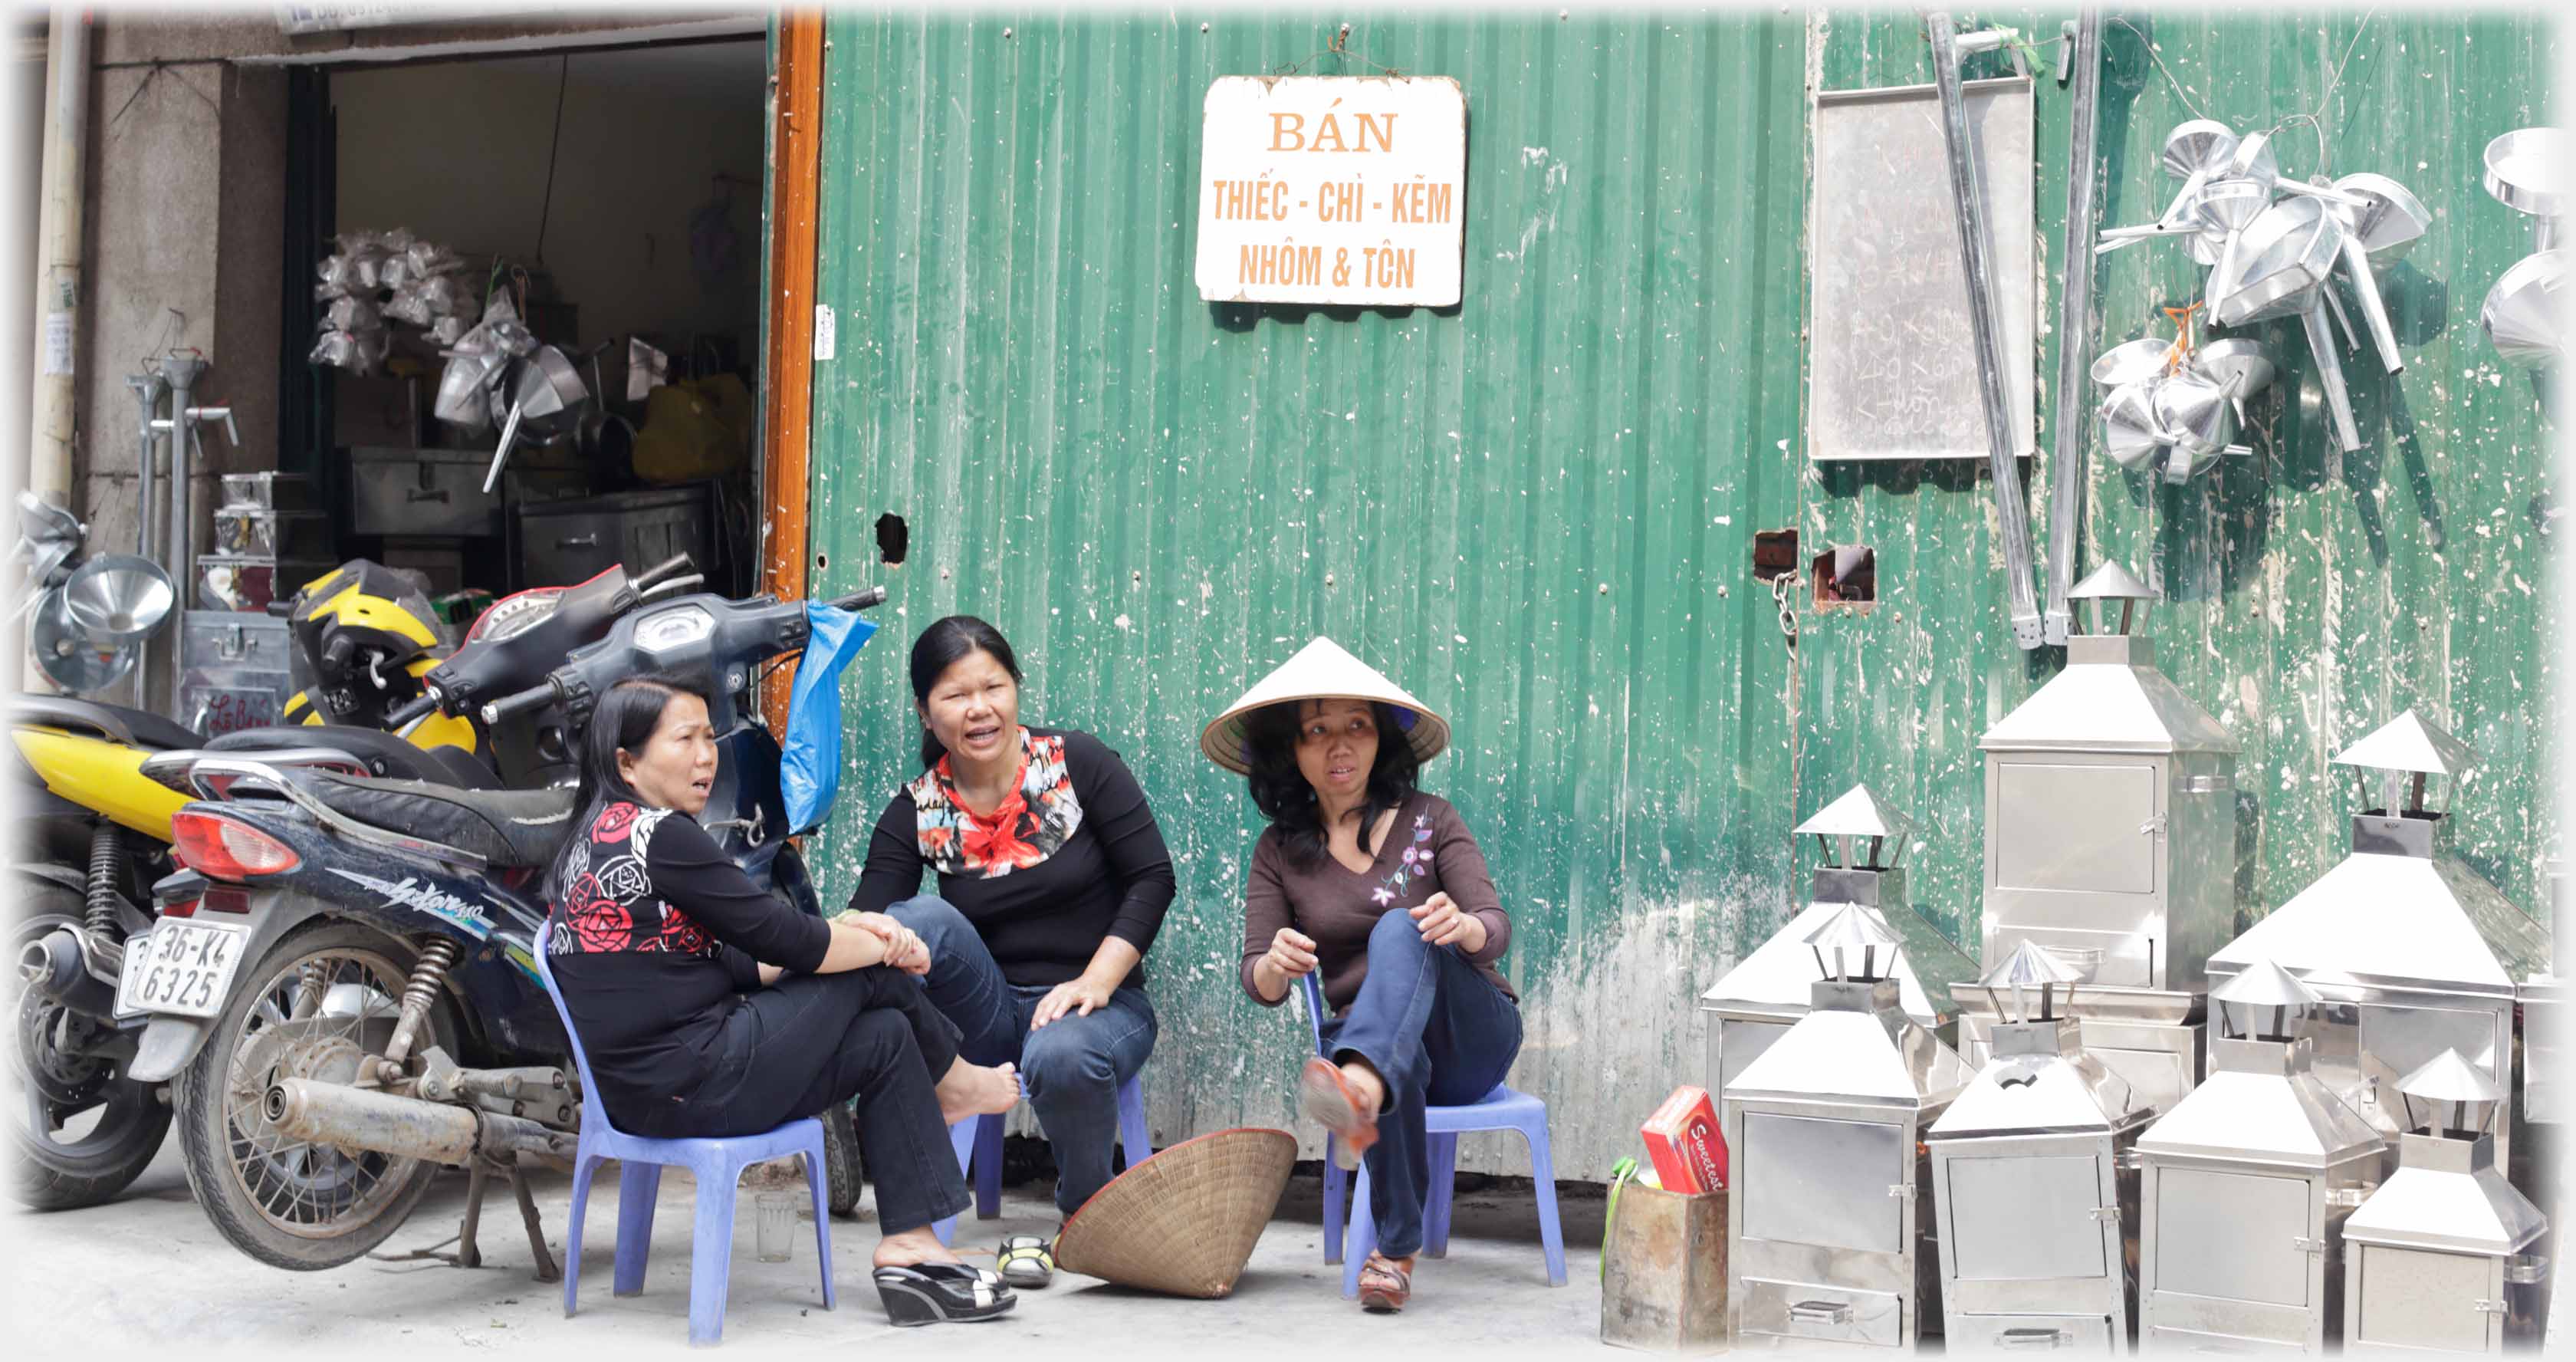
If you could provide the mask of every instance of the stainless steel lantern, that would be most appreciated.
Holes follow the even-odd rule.
[[[1908,1017],[1954,1045],[1959,1007],[1955,991],[1976,978],[1976,964],[1907,904],[1901,863],[1913,840],[1914,824],[1863,785],[1856,785],[1792,831],[1799,837],[1814,835],[1823,857],[1813,873],[1810,904],[1700,996],[1699,1009],[1708,1016],[1708,1090],[1716,1095],[1807,1012],[1817,972],[1807,938],[1846,907],[1858,907],[1894,933],[1901,949],[1894,968],[1900,1007]],[[1721,1111],[1721,1121],[1730,1150],[1740,1139]]]
[[[2313,1042],[2293,1037],[2317,1003],[2317,994],[2277,966],[2260,961],[2211,990],[2220,1034],[2209,1077],[2143,1133],[2136,1146],[2141,1172],[2140,1336],[2143,1347],[2229,1351],[2264,1344],[2317,1352],[2341,1331],[2341,1226],[2377,1175],[2384,1146],[2374,1130],[2312,1072]]]
[[[2068,1349],[2097,1353],[2125,1351],[2135,1312],[2133,1264],[2138,1222],[2138,1176],[2123,1157],[2153,1116],[2128,1083],[2080,1048],[2078,1023],[2062,1014],[2074,986],[2074,969],[2027,940],[1982,980],[2003,1020],[1989,1030],[1991,1059],[1927,1132],[1942,1276],[1941,1299],[1950,1347]]]
[[[2396,1084],[2410,1127],[2400,1138],[2399,1170],[2355,1211],[2345,1225],[2344,1337],[2348,1346],[2494,1353],[2537,1338],[2543,1263],[2525,1252],[2547,1229],[2543,1215],[2500,1172],[2491,1124],[2503,1091],[2487,1071],[2447,1049]]]
[[[1739,1345],[1813,1343],[1901,1349],[1940,1329],[1938,1260],[1928,1240],[1933,1222],[1927,1159],[1919,1137],[1971,1076],[1956,1053],[1902,1011],[1895,978],[1898,938],[1875,913],[1847,903],[1806,938],[1816,972],[1809,1011],[1725,1087],[1723,1119],[1738,1134],[1730,1162],[1736,1175],[1729,1232],[1729,1333]]]
[[[2069,637],[2066,668],[1984,735],[1986,790],[1983,960],[1993,966],[2030,941],[2075,968],[2088,996],[2081,1023],[2084,1044],[2158,1109],[2167,1109],[2197,1082],[2201,1068],[2204,961],[2234,931],[2235,741],[2156,668],[2151,640],[2128,633],[2139,605],[2157,595],[2118,564],[2105,564],[2069,594],[2095,603],[2092,633]],[[1995,1019],[1966,998],[1962,1048],[1972,1062],[1983,1063],[1985,1031]],[[2104,616],[2117,603],[2116,625]]]
[[[2496,1131],[2498,1158],[2513,1159],[2517,987],[2548,961],[2549,933],[2446,850],[2451,819],[2423,807],[2428,778],[2454,779],[2472,763],[2467,748],[2412,709],[2337,756],[2336,763],[2382,774],[2375,804],[2352,820],[2352,854],[2209,959],[2212,981],[2231,976],[2256,960],[2268,960],[2304,980],[2323,999],[2313,1029],[2316,1072],[2384,1135],[2392,1138],[2406,1128],[2395,1082],[2449,1048],[2490,1075],[2505,1096]]]

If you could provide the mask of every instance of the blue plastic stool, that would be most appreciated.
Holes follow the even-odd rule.
[[[1545,1103],[1536,1098],[1500,1085],[1477,1102],[1459,1106],[1427,1106],[1426,1113],[1431,1181],[1424,1222],[1426,1255],[1437,1259],[1446,1256],[1454,1191],[1454,1166],[1458,1134],[1494,1130],[1516,1130],[1526,1140],[1532,1160],[1534,1189],[1550,1286],[1562,1287],[1567,1279]],[[1355,1239],[1345,1255],[1343,1239],[1344,1172],[1332,1159],[1338,1139],[1328,1133],[1325,1150],[1323,1214],[1325,1261],[1345,1263],[1343,1295],[1355,1298],[1360,1270],[1376,1243],[1365,1164],[1358,1171],[1349,1219]],[[1325,1004],[1315,977],[1311,972],[1299,980],[1319,1056],[1332,1059],[1320,1033]]]
[[[950,1127],[952,1146],[962,1174],[970,1175],[974,1187],[977,1219],[993,1219],[999,1214],[1004,1116],[995,1114],[958,1122]],[[1118,1115],[1127,1168],[1134,1168],[1153,1155],[1141,1091],[1140,1077],[1124,1081],[1117,1093]],[[952,1243],[957,1218],[953,1216],[935,1223],[933,1230],[942,1244]]]
[[[565,1253],[564,1306],[567,1318],[576,1313],[586,1208],[593,1175],[602,1160],[621,1161],[613,1292],[620,1297],[641,1294],[662,1168],[668,1164],[690,1168],[696,1181],[690,1296],[690,1343],[703,1346],[720,1342],[727,1299],[739,1177],[748,1166],[794,1153],[803,1155],[811,1192],[824,1308],[836,1308],[827,1202],[823,1127],[814,1117],[791,1121],[763,1134],[729,1138],[651,1139],[619,1132],[607,1117],[572,1020],[553,979],[547,953],[551,922],[538,932],[534,950],[539,976],[563,1023],[582,1086],[583,1101]]]

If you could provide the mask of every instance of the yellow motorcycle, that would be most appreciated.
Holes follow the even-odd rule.
[[[43,1210],[94,1204],[118,1193],[150,1162],[170,1120],[157,1086],[122,1080],[136,1050],[135,1034],[116,1026],[114,992],[125,938],[151,924],[151,885],[170,871],[171,818],[190,797],[153,778],[145,764],[165,755],[203,750],[258,751],[288,762],[480,788],[498,785],[470,723],[430,715],[396,735],[378,726],[389,710],[419,694],[419,678],[445,658],[428,602],[403,579],[363,559],[334,570],[283,603],[310,679],[289,707],[296,721],[212,738],[149,712],[64,696],[18,695],[4,698],[23,816],[13,827],[9,872],[20,908],[10,925],[11,960],[18,966],[16,1073],[22,1085],[17,1190],[20,1201]]]

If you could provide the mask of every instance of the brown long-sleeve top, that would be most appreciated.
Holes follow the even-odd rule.
[[[1518,997],[1495,965],[1509,945],[1510,924],[1479,846],[1452,805],[1437,796],[1416,792],[1398,806],[1397,815],[1367,871],[1353,872],[1327,853],[1306,864],[1291,855],[1278,828],[1265,831],[1254,849],[1246,892],[1246,934],[1238,977],[1248,995],[1270,1007],[1285,1001],[1264,999],[1253,984],[1253,965],[1268,950],[1279,929],[1290,926],[1315,941],[1321,988],[1333,1012],[1349,1007],[1366,975],[1368,937],[1385,914],[1402,914],[1440,892],[1482,921],[1488,937],[1482,949],[1466,958],[1516,1005]]]

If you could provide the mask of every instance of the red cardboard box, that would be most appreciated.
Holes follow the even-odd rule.
[[[1676,1088],[1640,1129],[1661,1186],[1669,1191],[1692,1195],[1717,1190],[1727,1186],[1728,1153],[1709,1094],[1703,1088],[1687,1085]]]

